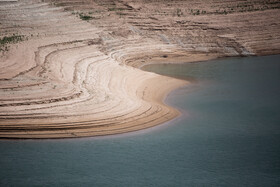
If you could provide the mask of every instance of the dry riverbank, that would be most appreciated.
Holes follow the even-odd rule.
[[[42,1],[36,0],[0,1],[0,29],[1,33],[0,72],[0,138],[60,138],[104,135],[128,132],[146,128],[160,124],[175,117],[179,114],[177,110],[164,105],[162,101],[167,93],[176,88],[187,84],[187,82],[142,71],[137,69],[145,64],[163,62],[186,62],[207,60],[219,57],[276,54],[280,53],[279,11],[280,5],[279,1],[252,1],[244,3],[243,1],[211,1],[207,3],[200,1],[127,1],[46,0]]]

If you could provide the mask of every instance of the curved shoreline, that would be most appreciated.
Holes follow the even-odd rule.
[[[148,80],[150,84],[143,84],[137,89],[138,95],[142,95],[141,99],[145,102],[149,102],[152,107],[157,107],[161,110],[151,116],[145,115],[139,120],[124,123],[116,124],[117,128],[113,126],[112,127],[108,126],[104,128],[102,127],[95,127],[83,129],[84,128],[72,130],[66,130],[68,129],[62,131],[56,130],[52,132],[40,130],[38,134],[37,130],[34,131],[30,130],[28,132],[20,131],[11,131],[6,134],[1,131],[1,139],[38,139],[61,138],[71,138],[84,137],[99,136],[119,134],[146,129],[163,123],[168,121],[178,116],[181,113],[176,109],[167,105],[163,102],[167,95],[171,91],[185,85],[189,82],[170,78],[156,75],[156,76]],[[112,124],[112,119],[107,122]],[[169,86],[164,85],[168,81]],[[155,82],[158,86],[156,88],[154,85]],[[88,132],[93,129],[95,131]],[[157,89],[161,87],[163,89]]]
[[[0,137],[3,139],[26,139],[71,138],[109,135],[118,134],[144,129],[160,124],[176,117],[179,113],[177,110],[164,104],[163,100],[170,91],[188,83],[188,82],[147,72],[121,64],[99,52],[94,44],[89,46],[83,40],[80,42],[56,43],[56,45],[45,45],[37,47],[32,41],[27,41],[18,45],[10,51],[10,58],[30,58],[30,56],[23,56],[24,53],[18,53],[19,56],[11,54],[18,54],[13,50],[17,51],[31,46],[38,49],[37,54],[38,54],[37,61],[34,61],[35,67],[23,74],[20,73],[13,78],[6,80],[2,80],[1,88],[0,127]]]
[[[93,1],[86,6],[83,0],[73,2],[47,0],[43,2],[39,0],[20,0],[12,3],[0,3],[0,68],[0,138],[35,138],[69,138],[95,136],[124,133],[151,127],[170,120],[179,115],[179,111],[164,104],[163,100],[170,91],[184,85],[188,82],[139,70],[142,65],[167,61],[184,62],[203,61],[219,57],[270,54],[279,52],[280,41],[274,40],[274,45],[268,45],[262,41],[272,41],[272,35],[278,38],[280,22],[275,19],[265,19],[268,17],[277,18],[279,14],[273,4],[267,6],[268,10],[263,11],[266,16],[255,19],[258,15],[264,15],[258,11],[252,12],[235,12],[226,16],[215,13],[215,9],[209,8],[209,15],[194,15],[186,10],[180,15],[174,15],[174,8],[189,6],[196,8],[199,4],[181,1],[171,2],[172,6],[161,4],[167,13],[157,12],[159,3],[155,0],[145,4],[141,1],[129,2],[123,2],[113,5],[108,0],[103,4]],[[251,21],[256,30],[252,33],[246,21],[240,23],[240,14],[243,20]],[[268,31],[258,29],[260,25],[266,25]],[[212,3],[219,6],[224,1],[213,2]],[[154,17],[149,16],[151,12],[155,13]],[[86,16],[93,19],[85,21]]]

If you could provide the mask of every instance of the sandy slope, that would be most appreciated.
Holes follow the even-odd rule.
[[[211,6],[203,1],[139,1],[110,1],[62,0],[58,1],[20,0],[16,2],[0,2],[0,37],[16,34],[24,35],[24,41],[14,44],[8,45],[9,50],[0,53],[0,138],[59,138],[104,135],[128,132],[150,127],[167,121],[177,116],[178,111],[163,104],[162,100],[168,92],[188,82],[141,71],[137,67],[153,62],[183,62],[205,60],[223,56],[275,54],[280,52],[279,11],[277,2],[265,5],[267,9],[259,11],[256,7],[263,6],[262,1],[254,1],[254,11],[239,11],[241,6],[242,1],[237,1],[226,4],[222,1],[210,1]],[[222,7],[228,11],[234,8],[235,12],[227,14],[214,13]],[[91,20],[87,21],[80,19],[79,14],[90,16]],[[205,12],[199,15],[192,15],[198,9]]]

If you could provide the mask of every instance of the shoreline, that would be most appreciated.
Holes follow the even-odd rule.
[[[217,11],[223,1],[199,2],[172,1],[166,4],[153,1],[146,3],[140,1],[112,4],[108,2],[100,3],[91,0],[86,7],[84,0],[74,3],[58,0],[36,1],[38,0],[20,1],[12,3],[1,3],[0,8],[0,20],[1,24],[0,47],[0,138],[43,138],[72,138],[116,134],[134,131],[154,126],[170,120],[179,115],[179,111],[165,104],[164,100],[169,92],[189,82],[142,71],[138,68],[152,63],[204,61],[221,57],[272,54],[279,54],[280,41],[272,38],[279,38],[279,13],[273,4],[268,4],[264,11],[240,11],[239,2],[231,2],[232,10],[229,14],[219,14]],[[194,14],[182,6],[194,9],[205,7],[203,14]],[[181,10],[175,14],[174,10]]]
[[[4,138],[2,133],[0,140],[28,140],[28,139],[32,140],[52,139],[86,138],[95,137],[102,137],[118,135],[122,136],[124,134],[136,132],[143,130],[146,130],[150,128],[162,125],[176,119],[177,117],[181,115],[180,111],[172,106],[168,105],[165,101],[168,95],[173,91],[189,84],[191,84],[187,81],[167,77],[156,74],[155,80],[148,80],[153,82],[157,82],[157,84],[161,86],[163,84],[167,81],[169,81],[171,86],[167,86],[160,90],[156,90],[152,88],[153,84],[144,84],[139,87],[145,87],[147,91],[146,99],[142,98],[145,101],[149,101],[153,105],[160,107],[167,112],[165,117],[158,115],[153,116],[152,122],[149,122],[145,124],[142,123],[140,119],[139,124],[141,125],[132,125],[134,122],[120,126],[120,129],[117,129],[105,132],[95,132],[88,134],[84,135],[78,130],[75,131],[75,134],[79,134],[72,137],[70,133],[66,133],[58,136],[50,134],[31,134],[29,131],[27,134],[21,133],[20,135],[16,134],[7,135]],[[128,125],[128,128],[120,130],[122,128]],[[151,91],[148,91],[147,87],[150,87]],[[157,91],[156,95],[154,91]]]
[[[180,108],[176,108],[176,107],[170,104],[168,104],[167,97],[171,94],[177,90],[185,87],[193,83],[186,83],[186,85],[180,86],[174,89],[167,93],[165,98],[163,98],[163,103],[164,105],[173,109],[178,112],[178,115],[166,121],[156,125],[154,125],[150,127],[145,128],[126,132],[113,134],[105,135],[89,136],[75,137],[71,137],[45,138],[1,138],[0,136],[0,141],[41,141],[39,140],[46,141],[70,141],[85,140],[90,139],[95,140],[117,138],[132,137],[136,135],[140,135],[163,129],[164,128],[168,128],[179,120],[179,121],[182,120],[183,116],[189,115],[185,112],[183,110],[182,112]]]

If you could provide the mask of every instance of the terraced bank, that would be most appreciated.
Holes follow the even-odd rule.
[[[5,44],[5,50],[0,50],[0,138],[55,138],[78,137],[105,135],[134,131],[158,125],[179,115],[178,111],[165,105],[162,101],[167,93],[176,88],[187,84],[188,82],[141,71],[138,68],[145,64],[157,62],[185,62],[205,60],[226,56],[237,56],[275,54],[280,53],[280,42],[279,3],[275,1],[250,1],[249,5],[241,1],[179,1],[123,1],[51,0],[0,1],[0,38],[16,36],[22,36],[22,40]],[[228,13],[220,13],[223,8]]]

